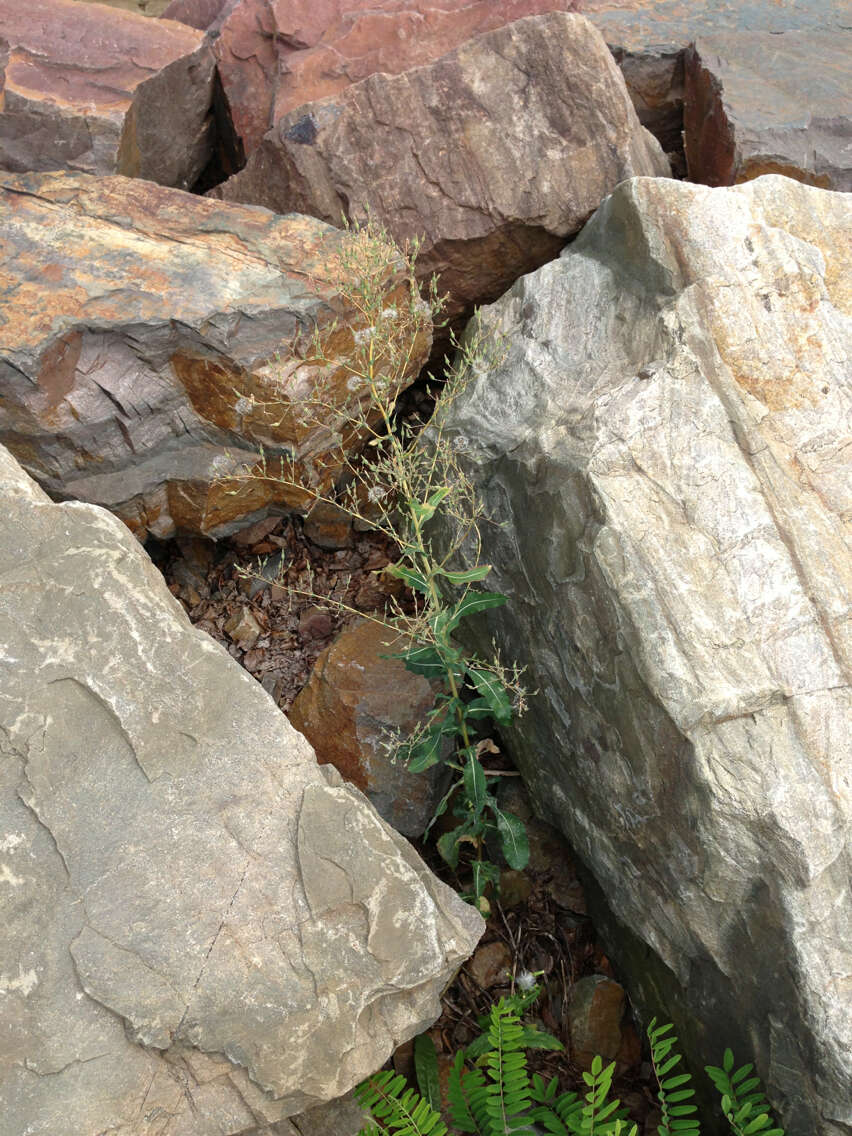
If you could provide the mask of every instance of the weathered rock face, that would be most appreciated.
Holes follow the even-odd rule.
[[[406,739],[434,704],[434,691],[427,680],[406,670],[403,661],[389,657],[403,649],[400,639],[376,622],[364,621],[346,628],[318,658],[310,679],[295,700],[289,714],[290,721],[312,744],[320,763],[332,763],[344,777],[363,791],[382,817],[407,836],[421,836],[430,820],[441,795],[440,767],[423,774],[408,773],[404,765],[393,763],[389,743],[393,735]]]
[[[726,1045],[753,1054],[792,1136],[846,1136],[852,1128],[848,1058],[852,1045],[849,987],[850,774],[852,770],[850,483],[847,445],[852,415],[852,263],[848,242],[852,203],[848,197],[769,176],[733,189],[712,189],[669,181],[638,178],[619,186],[560,260],[521,280],[484,315],[486,325],[509,336],[509,352],[499,367],[477,377],[453,406],[449,426],[496,522],[484,530],[484,558],[495,565],[493,587],[511,597],[482,633],[529,668],[529,685],[542,693],[507,737],[541,811],[561,827],[597,877],[620,924],[635,930],[645,954],[621,958],[650,1014],[681,998],[693,1022],[679,1024],[696,1068]],[[609,939],[617,955],[626,938],[616,933]]]
[[[793,30],[850,28],[847,0],[715,0],[711,3],[697,4],[689,0],[577,0],[576,10],[586,14],[600,30],[619,62],[642,124],[654,133],[666,150],[678,149],[680,142],[684,88],[683,56],[685,49],[699,37],[737,31],[775,34]],[[757,69],[770,80],[774,69],[770,60],[759,60]]]
[[[781,34],[761,33],[728,33],[699,39],[686,57],[684,124],[686,156],[691,179],[711,185],[730,185],[767,173],[778,173],[832,190],[852,191],[852,32],[834,31],[789,31]]]
[[[81,4],[71,0],[0,0],[0,31],[10,47],[5,72],[5,100],[0,112],[0,168],[16,171],[66,169],[101,174],[122,174],[186,188],[193,184],[210,157],[212,136],[211,104],[216,60],[203,34],[174,22],[152,22],[137,14],[102,5]]]
[[[376,74],[330,98],[301,107],[282,118],[251,157],[245,169],[211,192],[221,199],[261,204],[280,212],[298,210],[338,224],[342,215],[361,222],[370,212],[399,241],[424,237],[417,270],[425,277],[439,272],[441,289],[452,296],[451,315],[500,294],[519,275],[550,259],[618,181],[632,174],[667,174],[668,164],[655,141],[639,125],[619,73],[601,37],[584,18],[559,12],[523,20],[477,37],[431,64],[396,76]]]
[[[337,450],[332,421],[322,428],[300,421],[299,410],[321,382],[325,399],[352,402],[343,367],[305,365],[298,344],[309,345],[313,326],[320,326],[329,359],[351,355],[357,313],[340,299],[340,253],[349,236],[309,218],[278,218],[263,210],[227,206],[141,181],[57,174],[0,177],[0,235],[8,264],[2,282],[4,322],[0,331],[0,439],[51,494],[85,500],[112,508],[138,535],[170,536],[176,529],[216,536],[229,532],[269,507],[294,508],[306,503],[305,494],[269,480],[228,481],[237,469],[254,462],[262,445],[270,464],[289,456],[306,476],[325,462],[324,476],[333,477]],[[429,353],[428,341],[414,346],[412,375]],[[395,301],[399,280],[388,279],[388,303]]]
[[[235,122],[242,136],[247,153],[251,153],[278,119],[300,105],[334,94],[377,72],[396,74],[434,61],[474,36],[527,16],[555,10],[573,11],[576,0],[389,0],[206,0],[173,0],[165,15],[204,29],[215,23],[217,62]]]
[[[342,1094],[439,1013],[439,991],[480,935],[481,917],[431,875],[413,851],[331,767],[317,767],[312,750],[255,682],[204,634],[194,629],[133,537],[108,512],[78,503],[55,505],[0,448],[0,621],[2,704],[0,779],[0,887],[3,893],[0,1058],[4,1135],[97,1136],[107,1130],[120,1136],[179,1136],[288,1131],[275,1126],[287,1115]]]

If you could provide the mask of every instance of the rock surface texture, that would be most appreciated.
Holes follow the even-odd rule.
[[[700,38],[686,55],[684,125],[686,155],[690,179],[714,186],[730,185],[767,173],[779,173],[826,189],[852,191],[852,32],[808,30],[781,33],[729,33]]]
[[[0,285],[4,314],[0,335],[0,439],[49,492],[110,507],[137,533],[168,537],[178,530],[216,536],[231,531],[269,507],[297,507],[306,496],[274,481],[229,482],[227,476],[255,461],[262,445],[270,463],[289,455],[308,477],[320,461],[332,476],[337,444],[330,419],[322,428],[300,420],[300,410],[321,382],[327,400],[349,399],[346,372],[336,366],[305,366],[297,344],[309,345],[313,326],[323,329],[324,349],[332,360],[351,354],[356,313],[341,300],[339,253],[350,237],[310,218],[274,216],[264,210],[227,206],[143,181],[58,174],[0,176],[0,235],[7,263]],[[427,357],[430,343],[415,344],[412,376]],[[388,281],[388,303],[395,301],[397,281]]]
[[[485,324],[509,337],[506,360],[474,380],[454,406],[449,426],[497,524],[484,528],[484,558],[495,565],[493,587],[510,597],[482,634],[529,668],[529,685],[542,693],[507,737],[543,814],[560,826],[599,880],[620,926],[633,928],[643,952],[623,959],[650,1013],[680,998],[698,1036],[689,1037],[693,1068],[718,1057],[722,1043],[753,1054],[791,1136],[847,1136],[852,1129],[849,1054],[852,1049],[850,871],[852,668],[849,439],[852,422],[852,200],[773,175],[728,190],[636,178],[618,187],[562,257],[522,280],[484,314]],[[613,953],[624,947],[625,934],[611,934]]]
[[[852,27],[848,0],[715,0],[711,3],[696,3],[692,0],[577,0],[576,9],[589,17],[600,30],[618,60],[641,121],[658,138],[666,150],[679,149],[684,89],[683,51],[699,37],[738,32],[781,33],[791,30],[805,31],[819,28],[837,30]],[[760,74],[765,76],[771,89],[772,74],[776,74],[771,54],[755,63]],[[815,55],[812,80],[819,85],[819,59]]]
[[[340,1095],[387,1058],[394,1046],[435,1020],[443,985],[474,946],[483,925],[477,913],[432,876],[412,850],[331,767],[318,767],[311,749],[254,681],[188,620],[131,534],[107,511],[79,503],[53,504],[1,448],[0,477],[4,506],[0,527],[0,706],[0,881],[4,914],[0,932],[0,1090],[3,1136],[204,1136],[291,1131],[284,1117]]]
[[[499,295],[518,276],[551,258],[620,180],[634,174],[665,175],[670,167],[656,142],[639,125],[619,72],[598,32],[582,17],[559,12],[522,20],[475,38],[431,64],[396,76],[376,74],[334,96],[298,108],[282,118],[251,157],[245,169],[211,192],[222,199],[260,204],[280,212],[300,211],[339,225],[341,216],[362,222],[369,211],[400,242],[419,236],[424,238],[417,271],[426,277],[439,273],[441,289],[452,296],[451,315]]]
[[[215,58],[203,34],[175,22],[155,21],[116,8],[67,0],[0,0],[0,34],[10,48],[5,68],[5,99],[0,108],[0,168],[15,171],[66,169],[98,174],[121,174],[185,188],[191,187],[211,156],[212,137],[211,103],[213,96]]]
[[[198,28],[214,29],[218,66],[235,123],[250,154],[277,119],[300,105],[336,93],[376,72],[395,74],[430,63],[481,32],[492,30],[522,17],[556,10],[573,11],[576,0],[392,0],[172,0],[165,15]]]
[[[409,672],[401,660],[390,657],[404,648],[404,642],[378,623],[364,621],[346,628],[318,658],[310,679],[295,700],[289,714],[290,721],[313,745],[319,762],[333,764],[343,776],[365,793],[382,817],[407,836],[422,835],[441,796],[440,766],[425,774],[409,773],[403,765],[392,763],[393,752],[389,744],[393,736],[406,739],[434,704],[434,692],[427,679]]]

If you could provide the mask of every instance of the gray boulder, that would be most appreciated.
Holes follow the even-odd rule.
[[[847,245],[852,205],[847,197],[772,175],[729,190],[641,178],[620,185],[559,260],[522,279],[484,315],[486,326],[508,337],[508,354],[496,369],[475,376],[446,423],[496,523],[483,527],[484,557],[495,565],[492,586],[510,598],[479,633],[529,668],[529,686],[539,691],[529,713],[509,730],[508,741],[543,815],[560,826],[597,878],[609,902],[611,946],[649,1012],[675,1014],[693,1066],[718,1061],[725,1044],[754,1057],[791,1136],[847,1136],[852,1129],[850,955],[850,776],[852,772],[852,561],[848,526],[852,499],[848,443],[852,421],[852,262]]]
[[[0,531],[0,872],[3,918],[0,928],[0,1135],[10,1136],[204,1136],[289,1130],[285,1117],[342,1095],[439,1014],[439,993],[482,933],[480,916],[431,875],[415,853],[331,767],[318,767],[308,742],[292,729],[266,693],[209,638],[194,629],[131,533],[109,512],[81,503],[54,505],[0,447],[0,478],[4,503]]]

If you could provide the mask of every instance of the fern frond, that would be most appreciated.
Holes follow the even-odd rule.
[[[662,1115],[657,1136],[700,1136],[700,1122],[696,1114],[698,1110],[692,1099],[695,1095],[694,1089],[690,1087],[691,1076],[688,1072],[672,1073],[682,1059],[681,1055],[673,1050],[679,1039],[669,1032],[674,1028],[670,1023],[658,1027],[654,1017],[648,1026],[647,1035],[650,1043],[652,1062],[658,1086],[657,1093]]]
[[[506,1136],[528,1131],[529,1119],[528,1113],[532,1103],[524,1043],[525,1029],[520,1023],[513,1001],[502,998],[491,1010],[488,1034],[490,1046],[484,1062],[489,1078],[486,1108],[491,1121],[491,1136]]]
[[[750,1063],[734,1070],[734,1057],[731,1049],[725,1049],[722,1067],[706,1066],[705,1070],[721,1096],[722,1110],[735,1136],[784,1136],[784,1130],[776,1124],[773,1118],[770,1104],[763,1091],[759,1078],[751,1076],[754,1066]]]
[[[447,1128],[440,1116],[415,1090],[406,1087],[405,1077],[390,1070],[384,1070],[372,1075],[356,1088],[355,1095],[360,1104],[372,1114],[384,1136],[446,1136]]]
[[[466,1133],[480,1133],[480,1136],[487,1136],[487,1129],[482,1133],[471,1105],[471,1094],[480,1091],[484,1092],[485,1078],[481,1071],[477,1069],[467,1071],[464,1067],[464,1050],[456,1053],[453,1066],[450,1072],[447,1092],[451,1119],[454,1126],[458,1131]]]

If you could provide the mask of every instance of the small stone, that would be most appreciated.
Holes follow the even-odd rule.
[[[254,647],[263,629],[249,609],[242,606],[228,619],[224,626],[224,630],[233,643],[246,650]]]
[[[249,547],[262,541],[275,529],[279,526],[281,518],[277,516],[270,516],[257,521],[235,533],[232,539],[235,544],[242,547]]]
[[[304,524],[304,535],[320,548],[331,551],[351,548],[353,541],[352,518],[344,509],[330,502],[318,501],[306,516]]]
[[[511,977],[512,967],[512,955],[505,943],[500,940],[496,940],[478,948],[467,966],[467,971],[474,980],[482,989],[486,990],[492,987],[507,984]]]
[[[304,610],[300,616],[298,625],[299,635],[304,639],[320,639],[325,638],[332,634],[334,627],[332,615],[326,610],[315,605]]]
[[[605,976],[596,974],[580,979],[574,986],[571,992],[568,1009],[572,1050],[572,1057],[581,1068],[588,1070],[595,1056],[599,1055],[607,1062],[616,1059],[622,1046],[622,1024],[626,1003],[625,991],[620,984]]]

